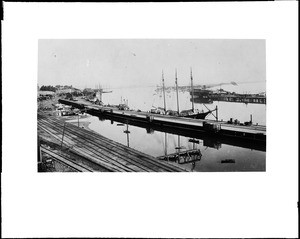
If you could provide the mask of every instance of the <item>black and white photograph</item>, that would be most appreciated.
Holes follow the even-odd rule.
[[[38,135],[39,149],[38,172],[152,172],[181,172],[266,171],[266,54],[265,40],[217,39],[213,40],[193,39],[163,39],[59,40],[40,40],[39,41],[38,84]]]
[[[2,37],[2,150],[1,173],[1,237],[6,238],[248,238],[298,238],[299,121],[298,57],[298,3],[294,1],[259,1],[253,2],[218,2],[128,2],[124,3],[68,2],[3,2]]]

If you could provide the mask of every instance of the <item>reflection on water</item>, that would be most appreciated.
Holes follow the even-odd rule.
[[[172,131],[162,132],[149,128],[144,128],[131,125],[125,122],[115,122],[111,120],[99,120],[98,117],[92,116],[88,119],[91,123],[89,126],[91,129],[113,140],[145,153],[173,163],[178,164],[191,171],[206,172],[235,171],[266,171],[266,154],[262,149],[261,151],[232,145],[225,142],[221,143],[213,139],[189,136],[184,134],[178,135]],[[103,100],[105,104],[118,104],[122,101],[128,101],[129,107],[136,110],[149,111],[152,106],[159,107],[163,106],[163,102],[162,95],[155,92],[155,88],[136,88],[132,89],[119,89],[113,90],[113,93],[103,95]],[[266,125],[266,105],[260,104],[250,104],[223,102],[214,102],[205,106],[213,109],[218,105],[218,111],[219,119],[226,121],[231,118],[237,119],[241,122],[249,121],[251,113],[253,117],[253,123],[257,124]],[[179,92],[180,110],[191,109],[190,95],[189,92]],[[168,110],[177,110],[176,93],[172,91],[166,93],[166,102]],[[206,110],[204,105],[196,102],[195,108],[199,110]],[[211,114],[207,119],[215,119]]]
[[[173,134],[155,131],[126,124],[121,124],[117,122],[111,122],[111,120],[106,120],[100,121],[98,117],[92,116],[88,119],[91,123],[89,127],[93,130],[113,140],[150,155],[158,157],[171,163],[177,163],[188,170],[195,171],[208,171],[212,172],[223,171],[265,171],[265,152],[261,151],[248,149],[219,143],[213,141],[190,138]],[[227,161],[232,158],[234,162]]]
[[[180,140],[181,136],[178,135],[178,143],[177,147],[175,147],[176,152],[174,153],[168,153],[167,148],[167,133],[165,133],[165,151],[163,156],[158,157],[159,160],[162,160],[170,162],[174,162],[182,165],[183,164],[191,164],[192,166],[191,171],[194,171],[196,164],[196,162],[201,160],[202,156],[202,154],[200,148],[196,147],[196,143],[199,144],[199,140],[193,139],[189,139],[189,142],[192,142],[192,149],[186,149],[186,147],[181,145]]]

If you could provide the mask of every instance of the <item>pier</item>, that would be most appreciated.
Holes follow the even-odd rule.
[[[210,98],[214,101],[224,101],[228,102],[245,103],[264,104],[266,104],[266,98],[265,96],[252,94],[251,95],[245,94],[231,94],[227,95],[219,94],[213,94]]]
[[[264,94],[240,94],[233,92],[221,91],[216,93],[211,90],[203,89],[194,89],[194,92],[190,91],[190,95],[195,97],[195,101],[197,101],[205,103],[216,101],[221,101],[239,103],[243,103],[262,104],[266,104],[266,95]]]
[[[229,142],[234,141],[239,143],[242,145],[251,144],[253,148],[259,148],[265,151],[266,141],[266,126],[256,125],[247,125],[249,126],[228,124],[227,122],[210,120],[191,119],[189,118],[156,114],[152,114],[148,112],[141,112],[126,110],[120,110],[115,107],[111,107],[89,104],[91,103],[80,101],[72,101],[59,99],[59,102],[63,104],[70,105],[81,110],[93,115],[122,122],[127,122],[133,124],[140,124],[147,125],[148,128],[158,128],[175,131],[182,132],[186,134],[200,135],[204,137],[211,137]]]

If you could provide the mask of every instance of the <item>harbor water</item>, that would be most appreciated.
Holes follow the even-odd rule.
[[[150,130],[109,120],[100,120],[98,117],[92,116],[86,119],[81,119],[90,121],[90,129],[111,139],[147,154],[157,157],[192,150],[198,150],[199,154],[194,160],[188,161],[178,160],[170,163],[180,164],[180,166],[192,171],[205,172],[248,171],[266,171],[266,152],[252,149],[223,144],[213,140],[194,140],[190,138],[174,134]],[[137,87],[133,88],[113,89],[113,92],[103,94],[102,99],[105,104],[114,104],[127,103],[131,109],[137,110],[148,111],[153,107],[164,107],[162,92],[156,90],[156,87]],[[266,125],[266,104],[251,104],[224,102],[214,102],[210,104],[205,104],[195,103],[195,109],[202,111],[212,110],[218,107],[218,120],[228,121],[231,118],[239,120],[241,122],[250,121],[250,115],[252,115],[253,124]],[[185,91],[179,91],[179,110],[184,110],[191,109],[191,97],[189,92]],[[166,106],[167,110],[177,110],[177,100],[175,91],[170,90],[166,92]],[[242,93],[247,91],[242,88],[251,89],[251,86],[244,87],[236,87],[232,90],[229,85],[225,90]],[[252,85],[253,90],[246,92],[256,93],[264,91],[264,85]],[[213,115],[209,115],[206,119],[215,119]]]

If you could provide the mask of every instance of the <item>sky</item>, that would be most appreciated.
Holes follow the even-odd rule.
[[[173,86],[175,82],[175,69],[177,69],[178,85],[190,85],[190,68],[193,72],[194,84],[204,84],[227,83],[233,81],[238,83],[249,82],[266,82],[266,57],[265,40],[224,40],[218,39],[212,40],[190,39],[99,39],[86,40],[82,39],[66,40],[52,40],[40,39],[38,49],[38,85],[70,85],[82,89],[86,87],[94,88],[100,84],[102,88],[120,88],[146,86],[155,86],[161,84],[162,72],[163,70],[166,86]]]

